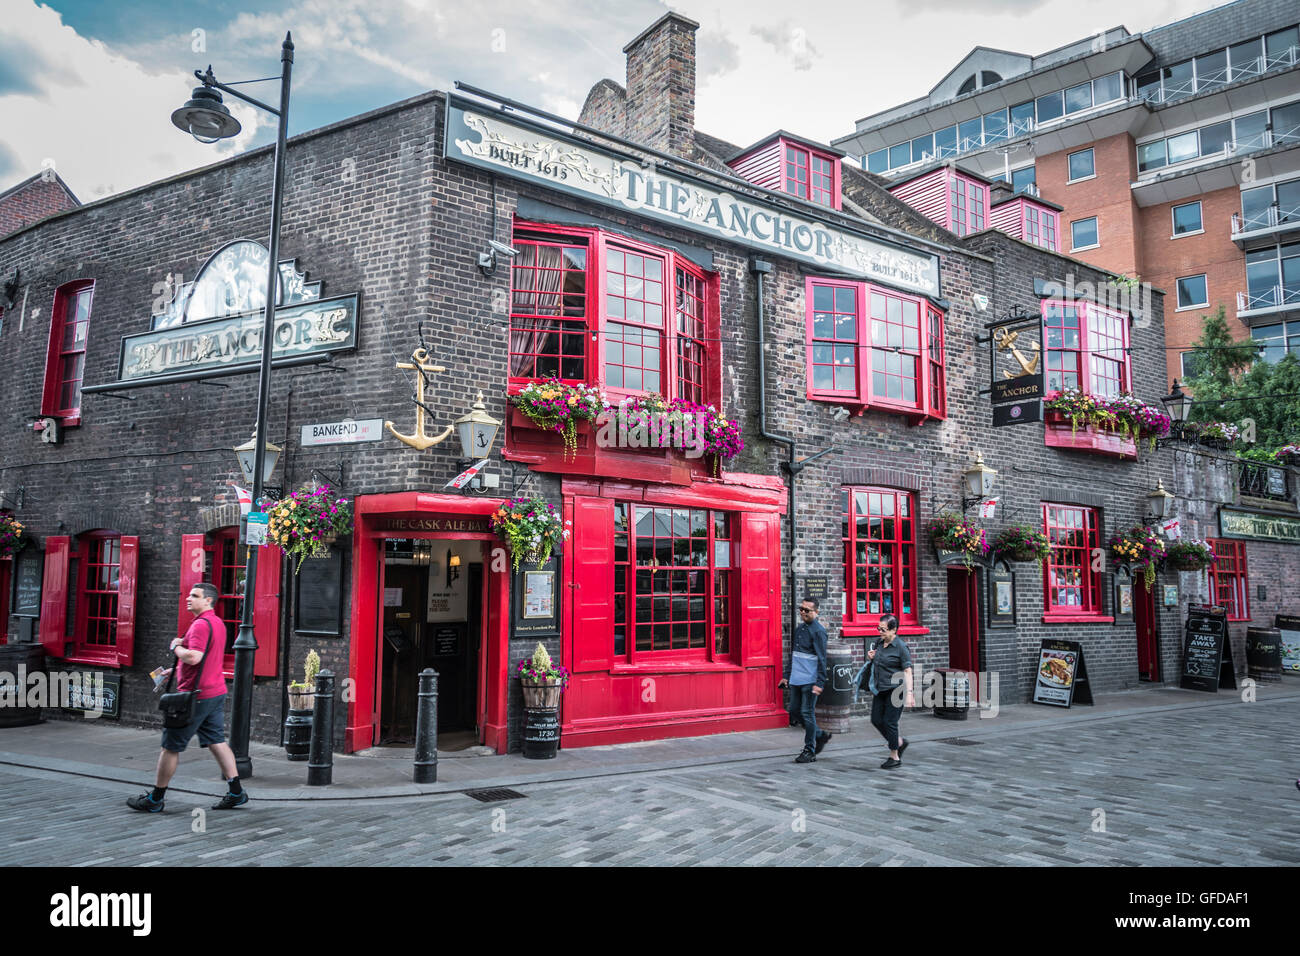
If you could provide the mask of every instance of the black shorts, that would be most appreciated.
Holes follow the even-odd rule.
[[[193,720],[184,728],[165,728],[162,737],[162,749],[178,753],[183,752],[192,738],[197,734],[202,748],[225,742],[224,725],[224,705],[227,695],[223,694],[212,698],[195,701]]]

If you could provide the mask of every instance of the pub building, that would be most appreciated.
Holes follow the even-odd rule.
[[[695,22],[670,12],[627,45],[627,85],[603,79],[590,90],[578,127],[475,88],[426,94],[289,139],[276,320],[269,435],[283,450],[271,482],[288,491],[325,480],[353,501],[356,529],[324,558],[291,563],[267,545],[258,563],[253,738],[276,743],[308,648],[347,685],[336,712],[335,744],[346,752],[412,741],[418,671],[438,670],[440,747],[518,748],[522,705],[512,668],[539,643],[574,674],[561,706],[563,747],[780,727],[787,721],[779,681],[800,597],[818,593],[825,625],[860,660],[881,614],[896,614],[922,672],[944,667],[997,673],[1001,702],[1030,699],[1042,638],[1080,642],[1094,693],[1176,680],[1180,611],[1139,586],[1120,607],[1118,576],[1090,559],[1113,532],[1139,522],[1156,480],[1175,486],[1169,453],[1039,417],[1030,401],[1020,422],[995,427],[988,389],[1013,361],[1037,356],[1049,390],[1071,386],[1157,402],[1165,390],[1161,293],[1118,307],[1104,294],[1109,276],[1041,245],[989,229],[979,196],[963,194],[963,227],[929,220],[828,147],[780,129],[743,148],[694,130]],[[233,446],[246,442],[255,414],[253,375],[215,377],[257,355],[264,284],[271,152],[267,147],[62,213],[0,239],[0,272],[20,270],[22,310],[3,326],[1,503],[29,528],[33,543],[11,560],[7,636],[40,641],[48,668],[120,675],[121,720],[157,724],[150,672],[189,623],[183,598],[196,580],[217,583],[232,643],[240,616],[244,558]],[[523,415],[510,397],[546,378],[598,388],[609,402],[655,395],[712,406],[739,423],[745,449],[726,461],[579,426],[573,448]],[[964,508],[963,482],[977,455],[997,472],[988,535],[1013,522],[1045,529],[1055,543],[1049,563],[950,565],[929,543],[934,517]],[[514,495],[538,496],[558,509],[571,536],[546,564],[502,562],[489,518]],[[420,451],[395,436],[433,437],[470,410],[478,395],[500,425],[478,481],[457,491],[447,483],[469,464],[454,437]],[[993,332],[1015,319],[1020,346],[997,348]]]

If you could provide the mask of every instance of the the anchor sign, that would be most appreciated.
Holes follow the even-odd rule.
[[[994,340],[998,350],[1009,350],[1022,368],[1023,374],[1031,375],[1036,373],[1041,359],[1041,348],[1038,342],[1033,342],[1034,357],[1031,361],[1014,345],[1021,332],[1008,333],[1006,327],[998,327],[994,333]],[[1004,370],[1004,377],[1009,379],[1018,377],[1011,372]]]
[[[397,363],[395,368],[405,370],[415,370],[419,372],[415,402],[416,408],[416,419],[414,433],[408,436],[398,432],[391,421],[386,421],[385,426],[392,435],[400,441],[418,450],[424,450],[445,440],[454,431],[454,425],[449,425],[438,435],[432,436],[425,433],[425,374],[431,372],[446,372],[446,367],[427,364],[428,352],[424,347],[419,347],[412,352],[413,363]]]

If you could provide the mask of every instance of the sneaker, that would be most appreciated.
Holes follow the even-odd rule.
[[[221,810],[232,809],[244,805],[250,800],[246,791],[242,791],[237,795],[228,792],[223,796],[221,800],[212,806],[212,810]]]
[[[789,727],[804,727],[803,722],[801,718],[790,717],[789,720]]]
[[[131,809],[142,812],[155,813],[163,811],[165,804],[165,800],[154,801],[150,792],[145,792],[127,799],[125,804]]]
[[[909,742],[905,737],[899,746],[897,750],[899,756],[900,762],[904,752],[908,746]]]
[[[794,762],[801,764],[815,762],[816,758],[814,750],[804,749],[797,757]]]
[[[901,764],[901,760],[890,758],[881,764],[881,768],[890,770],[898,768]]]
[[[815,754],[820,754],[832,737],[833,735],[829,733],[823,732],[817,735],[815,743]]]

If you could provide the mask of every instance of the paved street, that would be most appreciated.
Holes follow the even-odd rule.
[[[815,765],[768,758],[678,770],[519,786],[526,798],[486,804],[457,793],[411,798],[250,804],[246,809],[194,818],[191,811],[211,802],[189,794],[171,795],[161,816],[134,815],[122,805],[131,788],[93,778],[0,766],[0,864],[93,865],[528,864],[550,862],[578,865],[780,864],[983,865],[995,864],[1272,865],[1300,863],[1300,754],[1293,735],[1300,724],[1300,700],[1278,700],[1101,719],[1054,729],[980,726],[974,746],[922,740],[909,750],[901,771],[880,770],[883,750],[859,734],[835,739]],[[798,751],[799,735],[791,730],[790,758]]]

